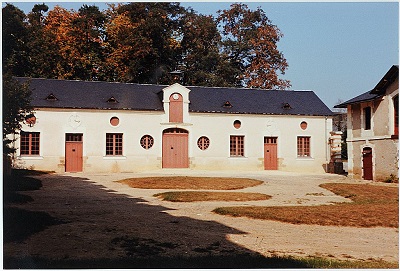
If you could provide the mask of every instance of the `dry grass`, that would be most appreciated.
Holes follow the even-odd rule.
[[[271,196],[259,193],[254,193],[232,192],[207,192],[187,191],[183,192],[177,191],[172,192],[166,192],[153,195],[167,201],[178,202],[186,202],[209,201],[248,201],[267,200],[271,198]]]
[[[262,181],[244,178],[228,178],[206,177],[198,177],[180,176],[178,177],[156,177],[136,178],[132,178],[118,181],[118,182],[129,185],[129,186],[134,188],[151,189],[181,189],[216,190],[231,190],[242,189],[247,187],[251,187],[259,185],[263,183]]]
[[[397,228],[399,219],[398,213],[398,188],[394,187],[390,187],[360,184],[325,184],[320,186],[342,196],[352,199],[353,203],[345,203],[332,205],[312,206],[274,207],[224,207],[215,209],[214,212],[224,215],[249,217],[259,219],[273,220],[297,224],[310,224],[340,226],[369,227],[393,227]]]

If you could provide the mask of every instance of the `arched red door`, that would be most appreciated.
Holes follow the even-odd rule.
[[[366,180],[373,180],[373,157],[372,148],[368,147],[364,147],[363,150],[362,155],[363,153],[363,179]]]
[[[172,129],[167,129],[163,132],[162,153],[162,168],[189,168],[188,145],[188,133],[186,130],[177,128],[170,128]]]

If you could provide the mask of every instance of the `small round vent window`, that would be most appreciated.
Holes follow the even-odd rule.
[[[154,140],[152,136],[148,135],[144,135],[141,139],[140,142],[141,146],[145,149],[149,149],[153,146],[154,142]]]
[[[210,141],[208,137],[203,136],[198,139],[197,144],[199,148],[199,149],[204,150],[205,150],[209,147],[210,143]]]
[[[110,120],[110,124],[113,126],[118,126],[119,124],[119,118],[117,117],[112,117]]]
[[[241,121],[237,120],[235,120],[233,124],[233,126],[237,129],[239,129],[241,126]]]
[[[303,121],[303,123],[302,121],[300,125],[301,129],[306,130],[308,125],[307,122]]]

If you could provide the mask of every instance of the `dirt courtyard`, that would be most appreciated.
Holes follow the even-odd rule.
[[[4,262],[11,268],[34,268],[46,258],[46,263],[62,261],[68,266],[56,266],[67,268],[74,263],[76,267],[82,267],[79,262],[91,261],[90,267],[99,267],[106,262],[113,263],[125,258],[138,265],[132,268],[145,266],[148,258],[177,259],[164,266],[171,268],[187,267],[182,259],[193,259],[208,261],[224,259],[226,267],[235,267],[236,261],[251,261],[252,257],[269,256],[320,256],[333,259],[376,260],[398,262],[398,229],[388,228],[363,228],[308,225],[295,225],[279,222],[221,216],[210,212],[217,207],[240,205],[290,206],[297,205],[314,205],[350,201],[318,186],[322,183],[335,182],[363,183],[342,176],[323,174],[302,175],[294,173],[270,172],[242,172],[233,174],[228,172],[210,172],[187,170],[161,170],[152,172],[113,174],[53,174],[34,176],[40,181],[41,189],[19,192],[26,200],[20,203],[13,203],[4,215],[23,220],[14,222],[30,226],[25,231],[15,235],[4,233]],[[114,181],[127,178],[153,176],[202,176],[206,174],[211,177],[245,177],[264,181],[263,185],[242,189],[238,191],[265,193],[272,196],[270,200],[249,202],[210,202],[178,203],[162,201],[152,195],[169,190],[143,189],[135,189]]]

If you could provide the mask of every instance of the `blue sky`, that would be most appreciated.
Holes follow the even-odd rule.
[[[282,51],[289,64],[286,74],[280,78],[291,80],[293,90],[313,90],[331,109],[340,100],[344,101],[352,98],[373,88],[393,64],[399,64],[399,2],[394,2],[243,2],[253,9],[260,7],[264,10],[268,17],[281,31],[284,35],[278,45],[279,50]],[[191,6],[197,13],[216,15],[219,9],[228,9],[232,2],[181,2],[182,6],[187,7]],[[45,2],[51,9],[57,4],[68,9],[79,9],[83,3],[96,5],[101,9],[107,9],[106,2]],[[11,2],[26,13],[30,11],[34,4],[43,2]]]

